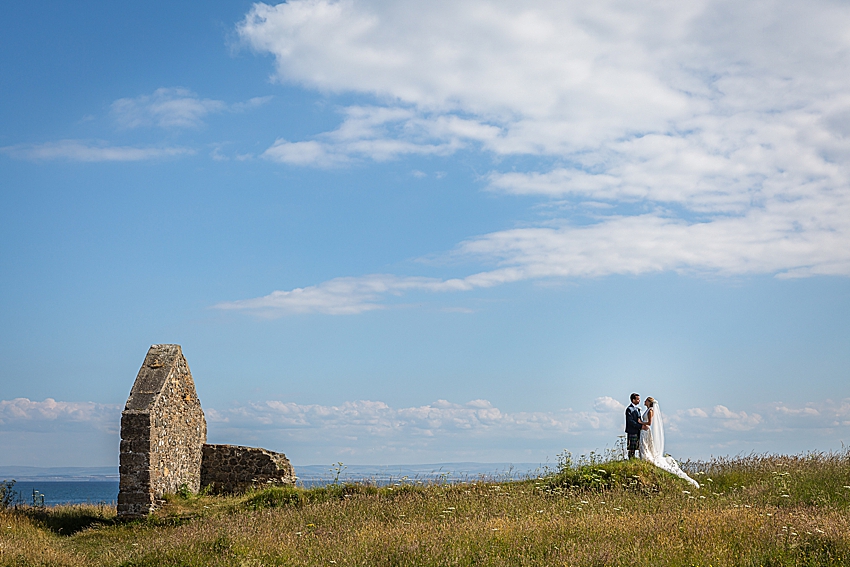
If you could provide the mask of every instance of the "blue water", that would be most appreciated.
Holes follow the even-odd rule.
[[[14,485],[13,489],[18,495],[23,504],[33,504],[33,489],[44,496],[44,505],[49,506],[60,504],[75,504],[88,503],[95,504],[104,503],[112,506],[116,503],[119,489],[119,481],[19,481]]]
[[[449,483],[475,481],[481,479],[497,481],[535,477],[545,465],[530,463],[479,463],[465,462],[410,465],[353,465],[347,466],[305,465],[297,467],[298,485],[308,488],[338,482],[362,482],[382,486],[400,483]],[[118,498],[119,480],[57,480],[65,475],[77,478],[93,475],[115,477],[116,470],[112,467],[88,468],[62,468],[41,469],[34,467],[0,467],[0,481],[17,477],[29,478],[17,482],[12,489],[17,493],[19,503],[33,505],[33,490],[44,496],[44,505],[50,506],[60,504],[81,504],[85,503],[115,505]],[[49,475],[50,480],[38,480],[40,476]]]

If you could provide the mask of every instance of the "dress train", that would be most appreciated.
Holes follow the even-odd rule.
[[[699,483],[684,472],[679,465],[676,460],[669,456],[665,456],[663,452],[663,445],[664,441],[663,430],[663,426],[660,416],[660,408],[656,406],[652,424],[649,429],[643,429],[640,434],[640,441],[639,450],[641,459],[648,461],[662,469],[675,475],[687,481],[697,488],[700,487]],[[649,408],[644,413],[642,418],[643,422],[648,420]],[[653,435],[653,429],[657,435]]]

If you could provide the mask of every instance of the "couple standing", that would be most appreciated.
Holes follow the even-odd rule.
[[[634,392],[630,397],[631,403],[626,409],[626,427],[628,455],[630,459],[635,458],[635,452],[639,451],[641,459],[648,461],[661,468],[686,480],[699,489],[699,484],[685,473],[673,458],[664,455],[664,433],[663,422],[660,407],[654,398],[648,397],[644,404],[646,408],[643,414],[640,409],[640,395]]]

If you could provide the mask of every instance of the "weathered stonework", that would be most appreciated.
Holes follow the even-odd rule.
[[[120,484],[118,500],[118,516],[122,518],[142,517],[152,511],[164,494],[175,492],[184,485],[193,492],[199,491],[202,454],[202,447],[206,440],[206,423],[187,362],[179,345],[152,345],[138,374],[123,412],[121,421]]]
[[[243,492],[250,488],[272,484],[294,485],[296,479],[292,465],[284,454],[271,452],[264,449],[230,445],[217,445],[205,444],[203,448],[203,456],[200,480],[202,488],[208,488],[214,494]]]

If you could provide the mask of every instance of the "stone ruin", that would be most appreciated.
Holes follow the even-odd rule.
[[[205,488],[213,493],[220,494],[241,492],[258,485],[277,484],[294,485],[296,477],[292,466],[285,455],[258,448],[206,444],[206,422],[188,365],[179,345],[152,345],[137,376],[121,418],[120,481],[118,500],[118,518],[136,518],[146,516],[160,504],[164,495],[184,490],[195,492]]]

